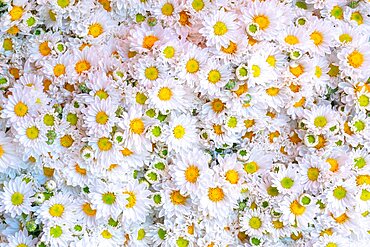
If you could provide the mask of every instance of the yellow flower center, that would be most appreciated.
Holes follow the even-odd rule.
[[[192,6],[194,10],[198,12],[202,10],[204,8],[204,4],[205,5],[203,0],[193,0],[192,2]]]
[[[298,78],[300,76],[304,73],[304,69],[303,65],[299,64],[298,65],[294,67],[290,66],[289,65],[289,70],[294,76]]]
[[[40,52],[42,56],[48,56],[51,52],[51,50],[49,46],[48,41],[46,41],[42,42],[39,46],[39,52]]]
[[[332,158],[328,158],[326,161],[328,164],[329,162],[330,168],[329,170],[332,172],[337,172],[339,169],[339,165],[337,160]]]
[[[177,125],[173,130],[173,134],[176,139],[180,139],[184,137],[182,136],[184,136],[186,132],[184,127],[181,125]]]
[[[69,135],[67,134],[60,138],[60,142],[61,146],[62,146],[66,148],[67,148],[71,147],[74,142],[74,140],[71,135]]]
[[[219,99],[214,99],[211,104],[212,110],[217,113],[218,113],[222,112],[225,108],[225,104]]]
[[[364,61],[364,57],[362,53],[361,54],[358,50],[354,50],[352,53],[347,56],[347,60],[348,64],[354,68],[358,68],[361,67]]]
[[[189,73],[193,74],[197,72],[198,72],[199,68],[199,62],[193,58],[194,59],[189,59],[187,63],[186,64],[186,71]]]
[[[266,61],[271,67],[275,67],[276,65],[276,58],[273,56],[271,55],[267,57]]]
[[[102,34],[104,30],[103,29],[102,25],[98,23],[93,23],[95,24],[91,24],[88,29],[88,35],[93,36],[91,37],[96,38]]]
[[[22,17],[23,13],[23,8],[19,6],[12,6],[14,7],[10,10],[9,14],[11,17],[11,21],[15,21],[20,19]]]
[[[127,194],[129,197],[127,198],[128,204],[127,203],[126,208],[131,208],[135,206],[136,204],[136,194],[135,196],[134,192],[130,191],[125,191],[127,192],[123,192],[123,194]]]
[[[328,242],[330,243],[327,243],[325,247],[337,247],[337,244],[333,242]]]
[[[101,137],[101,139],[100,137],[97,143],[98,147],[100,150],[101,151],[109,151],[112,147],[113,146],[112,143],[109,138],[105,137]]]
[[[322,71],[321,67],[317,66],[315,68],[315,75],[318,79],[319,78],[322,76]]]
[[[4,50],[8,51],[13,50],[13,43],[11,39],[9,38],[5,39],[4,38],[3,45]]]
[[[67,7],[70,3],[70,1],[68,0],[57,0],[57,3],[59,7],[63,8]]]
[[[14,110],[15,114],[19,117],[24,117],[28,112],[28,106],[22,102],[21,101],[19,102],[14,106]]]
[[[280,90],[280,89],[275,87],[271,87],[267,89],[266,88],[266,92],[268,95],[273,97],[279,94]]]
[[[172,4],[170,3],[166,3],[162,6],[161,10],[162,14],[166,16],[171,16],[173,14],[174,8]]]
[[[257,23],[262,31],[263,30],[264,30],[269,27],[270,23],[268,16],[262,15],[258,15],[253,18],[253,22]]]
[[[146,78],[151,81],[156,80],[159,76],[159,71],[156,67],[152,66],[147,68],[146,68],[144,73]]]
[[[158,98],[163,101],[168,101],[170,100],[172,96],[172,92],[170,88],[166,87],[164,87],[160,89],[158,93]]]
[[[286,189],[288,189],[292,188],[294,184],[294,180],[289,177],[284,177],[280,182],[281,186]]]
[[[106,239],[110,239],[114,236],[107,230],[103,230],[101,233],[101,236]]]
[[[299,39],[295,36],[293,35],[287,35],[284,40],[287,44],[291,45],[295,45],[299,43]]]
[[[211,83],[215,84],[220,81],[221,77],[221,73],[217,70],[211,70],[208,74],[208,81]]]
[[[237,44],[231,41],[229,41],[229,45],[226,47],[222,46],[221,49],[221,51],[227,54],[234,54],[237,50]]]
[[[58,77],[62,75],[66,73],[65,72],[66,68],[64,64],[56,64],[53,69],[54,74],[57,78]]]
[[[0,145],[0,158],[3,156],[5,152],[3,148],[3,145]]]
[[[101,99],[107,99],[109,97],[108,93],[101,89],[101,90],[96,91],[95,96],[98,96],[100,100]]]
[[[237,171],[233,170],[228,170],[225,175],[227,181],[228,181],[232,184],[237,184],[239,180],[239,175]]]
[[[97,113],[95,118],[97,123],[101,125],[102,125],[106,124],[109,118],[107,114],[105,112],[101,111]]]
[[[222,126],[218,124],[214,124],[213,127],[214,132],[216,135],[220,135],[224,134],[224,131],[222,130]]]
[[[343,19],[343,9],[339,6],[337,5],[333,7],[330,13],[335,19],[339,19],[339,20]]]
[[[75,65],[75,71],[79,74],[83,73],[83,72],[88,70],[92,67],[91,66],[89,62],[85,60],[80,60],[82,61],[78,61]]]
[[[294,200],[290,205],[290,209],[291,213],[292,213],[297,216],[303,215],[306,209],[305,207],[300,204],[299,203],[297,200]]]
[[[245,164],[244,165],[244,170],[247,172],[245,173],[252,174],[258,171],[259,170],[259,166],[258,165],[255,161],[250,161],[252,162],[249,162]]]
[[[102,194],[102,201],[106,204],[110,205],[114,204],[116,200],[116,195],[115,197],[114,193],[110,192],[105,192],[107,193]]]
[[[307,172],[308,179],[312,181],[317,181],[318,177],[320,173],[320,170],[318,168],[312,167],[308,169]]]
[[[124,150],[121,150],[122,155],[127,157],[128,156],[132,155],[133,153],[130,149],[126,148],[122,149]]]
[[[346,197],[347,191],[343,186],[340,186],[336,187],[333,191],[333,195],[336,199],[341,200]]]
[[[356,11],[352,13],[350,19],[357,22],[358,25],[360,25],[364,23],[363,21],[363,17],[361,13],[358,11]]]
[[[343,213],[343,214],[335,218],[333,215],[333,217],[338,224],[342,224],[346,222],[349,218],[346,213]]]
[[[137,103],[141,105],[144,105],[147,99],[148,99],[146,95],[143,93],[138,92],[135,97]]]
[[[301,107],[305,104],[306,100],[305,96],[304,98],[303,96],[299,101],[295,102],[293,106],[296,108]]]
[[[175,54],[175,48],[172,46],[167,46],[163,51],[164,57],[170,59],[168,58],[173,58]]]
[[[342,33],[339,37],[339,41],[342,43],[348,43],[352,42],[352,38],[349,34],[345,33],[343,35]]]
[[[22,193],[18,192],[14,192],[11,197],[11,199],[12,205],[17,206],[21,205],[23,203],[24,199],[24,195]]]
[[[19,244],[15,247],[29,247],[29,246],[23,243]]]
[[[26,129],[26,135],[29,139],[33,140],[38,138],[39,134],[39,129],[35,126],[33,126]]]
[[[183,26],[190,26],[190,24],[191,24],[189,20],[190,16],[186,11],[181,11],[179,14],[179,23]]]
[[[283,222],[282,222],[278,220],[274,221],[272,221],[273,227],[276,229],[280,229],[284,227],[284,226]]]
[[[228,29],[225,23],[220,21],[217,21],[213,27],[214,33],[217,36],[221,36],[227,33]]]
[[[79,174],[85,176],[87,172],[87,170],[83,168],[81,168],[76,162],[75,167],[75,171]]]
[[[362,185],[367,184],[365,185],[370,185],[370,175],[358,175],[356,179],[357,186],[358,185]]]
[[[255,78],[260,76],[261,72],[261,68],[257,65],[252,65],[251,69],[252,69],[253,78],[254,76]]]
[[[310,38],[316,46],[318,46],[322,44],[324,40],[324,38],[321,32],[317,31],[315,31],[311,33]]]
[[[185,205],[187,198],[187,197],[182,195],[179,190],[174,190],[176,191],[172,191],[170,195],[171,202],[175,205]]]
[[[61,204],[56,204],[52,205],[49,209],[49,214],[54,217],[61,217],[63,214],[65,209],[63,205]]]
[[[369,97],[365,95],[361,95],[358,99],[359,104],[361,107],[365,107],[369,105],[370,101],[370,98]]]
[[[136,118],[130,121],[130,128],[131,132],[135,133],[133,134],[137,134],[139,135],[143,133],[145,129],[145,126],[143,120],[139,118]]]
[[[370,200],[370,192],[368,190],[364,189],[363,189],[361,193],[360,199],[364,201],[366,201]]]
[[[199,168],[197,166],[191,165],[185,170],[185,173],[184,171],[186,181],[190,183],[196,183],[197,180],[200,174],[199,172]]]
[[[95,210],[91,208],[91,204],[86,202],[86,204],[85,202],[82,206],[82,211],[87,215],[91,217],[96,215],[97,210]]]
[[[322,128],[326,126],[327,124],[327,120],[325,116],[319,116],[315,118],[314,121],[314,125],[317,127]]]
[[[154,46],[155,42],[156,42],[160,39],[159,38],[153,35],[149,35],[149,36],[144,37],[142,45],[143,48],[150,49]]]
[[[224,192],[222,188],[218,187],[213,187],[215,188],[209,188],[208,191],[208,198],[213,202],[218,202],[223,200],[224,198]]]
[[[256,217],[251,217],[249,221],[249,226],[253,229],[258,229],[262,226],[262,222],[260,218]]]

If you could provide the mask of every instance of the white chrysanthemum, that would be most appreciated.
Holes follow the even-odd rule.
[[[3,192],[0,192],[0,197],[2,204],[0,207],[0,211],[7,213],[9,213],[12,217],[16,217],[17,215],[21,215],[22,213],[27,214],[34,210],[31,205],[33,201],[33,198],[31,198],[35,193],[31,182],[26,183],[22,178],[18,177],[13,180],[4,183]]]
[[[209,156],[203,152],[195,150],[187,153],[178,154],[174,161],[174,165],[170,167],[172,177],[174,182],[180,190],[182,194],[186,195],[189,194],[194,197],[198,197],[200,192],[205,189],[207,183],[211,176],[211,171],[208,166],[209,160]]]
[[[167,144],[169,150],[188,150],[195,147],[198,143],[199,136],[198,135],[196,125],[197,120],[193,117],[185,114],[177,116],[172,116],[169,125],[169,133],[167,137]]]
[[[277,173],[271,173],[273,184],[278,190],[280,193],[287,194],[294,194],[300,192],[302,189],[300,185],[300,182],[297,168],[294,167],[290,165],[286,168],[285,165],[280,165]]]
[[[127,199],[127,203],[123,211],[122,216],[124,222],[144,222],[149,210],[150,205],[151,201],[150,201],[149,197],[151,193],[150,192],[143,183],[139,184],[135,181],[133,182],[129,182],[124,186],[123,190],[123,194],[128,195]]]
[[[370,75],[370,48],[369,44],[365,43],[360,45],[355,45],[343,48],[338,54],[340,68],[343,74],[347,76],[353,77],[353,79],[360,79],[358,80],[367,79]]]
[[[323,184],[326,180],[329,168],[330,168],[329,164],[324,162],[324,161],[319,158],[315,156],[305,156],[299,161],[300,171],[300,176],[301,174],[300,180],[302,185],[305,190],[316,193],[319,190],[321,190],[324,184]]]
[[[206,16],[203,22],[204,27],[198,31],[207,39],[207,46],[211,46],[215,45],[219,50],[223,46],[228,46],[230,41],[236,42],[236,37],[238,34],[237,29],[238,31],[238,25],[236,21],[237,15],[230,12],[226,12],[223,8],[214,13]]]
[[[52,224],[44,227],[43,230],[43,234],[40,240],[45,242],[51,246],[51,247],[64,246],[68,246],[70,242],[74,240],[74,239],[68,225],[62,224],[58,224],[54,223]]]
[[[12,142],[11,138],[6,136],[5,132],[0,132],[0,172],[4,171],[8,168],[17,168],[19,163],[17,156],[16,148],[16,144]]]
[[[84,125],[88,130],[89,135],[108,135],[112,131],[112,127],[118,122],[116,115],[116,107],[112,106],[112,101],[109,99],[100,101],[96,99],[95,101],[82,111],[85,115],[84,119],[85,121]]]
[[[310,130],[320,134],[328,132],[331,128],[336,126],[337,124],[337,118],[330,106],[315,106],[310,110],[306,110],[305,113],[305,118],[307,118],[303,120],[307,126]]]
[[[67,193],[58,193],[52,197],[48,200],[44,202],[38,210],[39,217],[38,220],[43,223],[48,225],[56,223],[57,224],[63,224],[75,221],[73,217],[74,213],[74,209],[75,207],[73,203],[73,198]]]
[[[117,185],[111,183],[107,184],[99,181],[91,190],[89,194],[92,203],[92,207],[96,208],[96,218],[98,219],[102,218],[111,217],[116,220],[123,210],[128,203],[127,198],[130,197],[126,194],[123,194],[121,188]]]
[[[24,121],[22,120],[27,120],[32,116],[34,116],[36,110],[34,105],[30,96],[27,92],[27,90],[16,88],[18,89],[12,90],[12,95],[9,96],[4,107],[3,108],[2,113],[2,117],[5,118],[9,118],[10,122],[14,122],[12,123],[19,122],[17,123]]]
[[[264,213],[258,210],[249,210],[241,213],[240,222],[241,230],[245,231],[248,235],[257,236],[263,236],[266,230],[269,229],[270,224],[268,216]]]
[[[334,216],[338,216],[342,214],[342,213],[346,211],[346,208],[349,208],[353,206],[355,201],[355,186],[353,182],[353,181],[348,179],[347,181],[339,181],[335,184],[330,186],[326,191],[327,206],[327,210],[334,214]]]
[[[35,246],[37,242],[37,240],[38,239],[34,238],[28,234],[27,230],[24,229],[24,230],[16,232],[13,236],[9,236],[8,239],[9,242],[7,246],[12,247],[28,247]]]

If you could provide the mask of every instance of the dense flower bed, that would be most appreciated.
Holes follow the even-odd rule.
[[[0,0],[0,110],[0,246],[22,247],[69,246],[184,246],[311,246],[326,247],[367,246],[369,240],[370,180],[370,1],[336,0],[108,0]]]

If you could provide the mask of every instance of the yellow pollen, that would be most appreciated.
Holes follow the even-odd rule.
[[[85,176],[87,172],[87,170],[83,168],[81,168],[76,162],[75,167],[75,171],[79,174]]]
[[[269,27],[270,23],[268,16],[262,15],[258,15],[253,18],[253,22],[257,23],[262,31],[263,30],[264,30]]]
[[[172,191],[170,195],[171,202],[175,205],[185,205],[186,201],[187,201],[187,197],[182,195],[179,190],[174,190],[176,191]]]
[[[190,58],[186,64],[186,71],[189,73],[193,74],[199,71],[199,62],[193,58],[191,60]]]
[[[9,14],[11,17],[11,21],[15,21],[20,19],[22,17],[23,13],[23,8],[19,6],[12,6],[14,7],[10,10]]]
[[[213,202],[218,202],[223,200],[225,195],[224,196],[224,192],[222,188],[218,187],[213,187],[215,188],[209,188],[208,191],[208,198]]]
[[[134,132],[132,133],[140,135],[144,132],[145,128],[144,122],[139,118],[136,118],[130,121],[130,128],[131,132]]]
[[[217,21],[213,27],[214,34],[217,36],[221,36],[226,34],[228,30],[228,29],[225,23],[220,21]]]
[[[322,128],[326,126],[327,124],[327,120],[325,116],[319,116],[315,118],[314,121],[314,125],[317,127]]]
[[[315,167],[312,167],[308,169],[307,172],[307,176],[309,180],[313,181],[317,181],[318,177],[320,173],[320,170],[319,169]]]
[[[97,113],[95,119],[98,124],[103,125],[107,123],[109,118],[107,114],[105,112],[101,111]]]
[[[39,46],[39,52],[40,52],[42,56],[46,56],[50,55],[51,51],[50,47],[49,46],[48,41],[46,41],[42,42]]]
[[[255,77],[255,78],[260,76],[261,72],[261,68],[257,65],[252,65],[252,69],[251,67],[252,71],[253,77]]]
[[[159,38],[153,35],[148,35],[150,36],[145,36],[143,40],[142,47],[150,50],[159,39]]]
[[[363,54],[358,51],[359,50],[354,50],[352,53],[347,56],[347,60],[348,64],[354,68],[358,68],[361,67],[364,62],[364,58]]]
[[[173,93],[172,93],[171,89],[167,87],[164,87],[160,89],[158,93],[158,98],[163,101],[169,101],[171,98]]]
[[[185,11],[182,11],[178,14],[180,15],[179,19],[179,23],[183,26],[190,26],[191,22],[190,24],[189,18],[190,18],[189,14]]]
[[[33,126],[26,129],[26,136],[31,140],[37,139],[39,135],[39,129],[35,126]]]
[[[208,81],[211,83],[215,84],[220,81],[221,77],[221,73],[217,70],[211,70],[208,74]]]
[[[97,143],[97,144],[100,151],[109,151],[112,147],[113,145],[109,138],[105,137],[100,137]]]
[[[273,56],[271,55],[267,57],[266,62],[272,67],[276,67],[276,58]]]
[[[156,67],[152,66],[147,68],[146,68],[144,73],[146,78],[151,81],[156,80],[159,76],[159,71]]]
[[[61,204],[56,204],[52,205],[49,209],[49,214],[54,217],[61,217],[63,215],[64,211],[64,206]]]
[[[220,135],[224,134],[224,131],[222,130],[222,126],[218,124],[214,124],[213,127],[214,132],[216,135]]]
[[[87,215],[91,217],[95,216],[97,211],[98,210],[95,210],[91,208],[91,204],[86,202],[86,204],[85,202],[82,206],[82,211]]]
[[[74,140],[71,135],[64,135],[64,136],[60,138],[60,143],[62,147],[63,145],[63,147],[67,148],[71,147],[74,142]]]
[[[121,150],[122,155],[126,157],[132,155],[133,153],[130,149],[126,148],[122,149],[124,150]]]
[[[293,106],[296,108],[301,107],[305,104],[306,100],[305,96],[304,98],[303,96],[299,101],[295,102]]]
[[[232,184],[237,184],[239,180],[239,175],[237,171],[233,170],[228,170],[225,175],[227,181],[228,181]]]
[[[199,172],[199,168],[197,166],[191,165],[185,170],[185,172],[184,173],[186,181],[190,183],[196,183],[198,178],[200,174]]]
[[[24,117],[28,112],[28,107],[27,105],[20,101],[14,106],[14,111],[17,116],[20,117]]]
[[[214,99],[211,104],[212,110],[217,113],[218,113],[222,112],[225,108],[225,104],[219,99]]]
[[[65,72],[66,68],[64,64],[56,64],[53,69],[54,74],[57,78],[58,77],[62,75],[66,73]]]
[[[80,60],[82,61],[78,61],[75,65],[75,70],[78,74],[82,74],[85,71],[89,70],[91,67],[90,63],[89,62],[85,60]]]
[[[184,127],[181,125],[177,125],[173,130],[173,134],[176,139],[180,139],[184,137],[182,136],[184,136],[186,132]]]
[[[287,35],[284,40],[287,44],[291,45],[295,45],[299,43],[299,39],[295,36],[293,35]]]
[[[339,165],[337,160],[332,158],[329,158],[325,160],[327,161],[325,162],[329,163],[330,167],[329,171],[330,170],[332,172],[337,172],[339,169]]]
[[[222,46],[221,49],[221,51],[227,54],[234,54],[237,50],[237,44],[231,41],[229,41],[229,45],[226,47]]]
[[[134,192],[130,191],[125,191],[127,192],[123,192],[123,194],[127,194],[129,197],[127,198],[128,204],[127,203],[126,208],[133,208],[136,204],[136,194],[135,196]]]
[[[323,34],[322,33],[318,31],[315,31],[311,33],[310,38],[316,46],[318,46],[322,44],[324,40]]]
[[[332,216],[334,219],[338,224],[342,224],[346,222],[349,218],[346,213],[343,213],[343,214],[337,217]]]
[[[294,200],[290,205],[290,210],[294,215],[299,216],[303,215],[306,209],[305,207],[300,204],[299,203],[297,200]]]
[[[171,16],[173,14],[174,8],[172,4],[167,2],[167,3],[164,4],[161,9],[162,14],[166,16]]]
[[[304,66],[300,64],[298,64],[298,65],[294,67],[290,66],[289,65],[289,70],[294,76],[298,78],[300,76],[304,73]]]
[[[280,90],[280,89],[275,87],[271,87],[265,90],[268,95],[273,97],[279,94]]]
[[[348,43],[352,42],[352,38],[349,34],[343,33],[345,34],[341,34],[339,37],[339,41],[342,43]]]
[[[106,239],[110,239],[114,236],[107,230],[105,230],[101,232],[101,236]]]
[[[104,30],[101,24],[97,23],[93,23],[95,24],[91,24],[88,29],[88,35],[93,36],[91,37],[96,38],[101,35],[104,31]]]

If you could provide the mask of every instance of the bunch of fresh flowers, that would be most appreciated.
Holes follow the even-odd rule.
[[[310,246],[325,247],[368,246],[370,227],[370,1],[364,0],[126,0],[0,0],[0,196],[0,246],[22,247],[71,246],[170,246],[184,247],[241,246]]]

